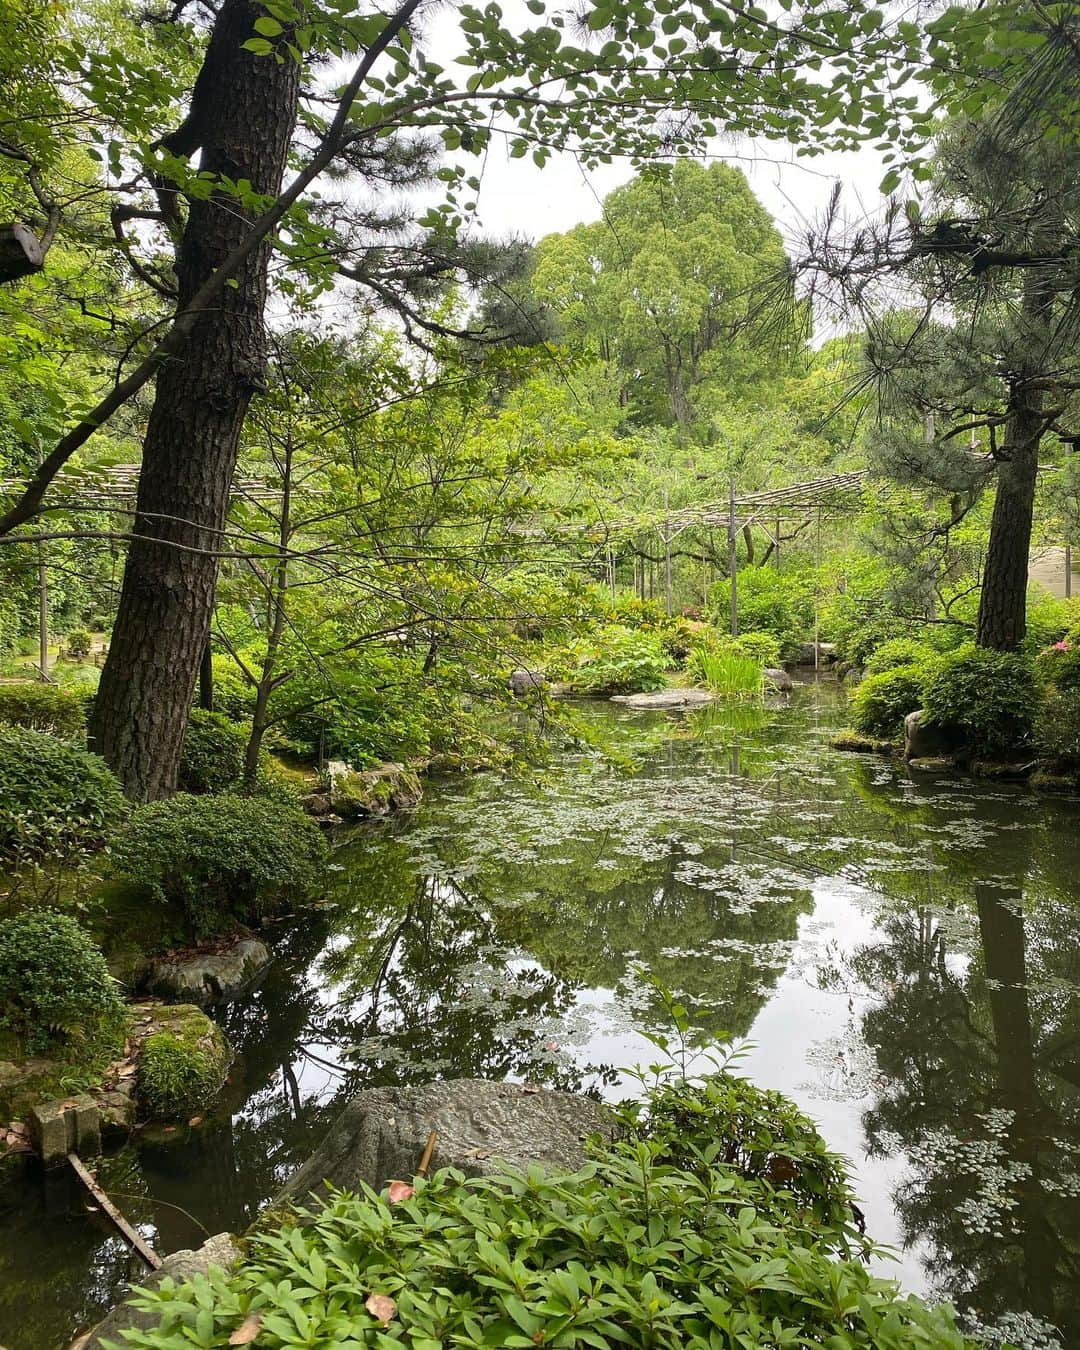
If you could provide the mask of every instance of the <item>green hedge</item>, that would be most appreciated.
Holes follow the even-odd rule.
[[[182,794],[137,808],[112,848],[114,867],[120,876],[147,888],[158,899],[182,908],[193,936],[200,938],[227,932],[240,921],[256,918],[276,903],[312,888],[318,880],[318,870],[328,851],[319,827],[300,808],[269,798],[231,795],[199,796]]]
[[[22,861],[101,845],[129,808],[118,782],[100,758],[80,746],[39,731],[0,727],[0,860]]]
[[[240,785],[243,779],[248,730],[223,714],[196,708],[191,711],[185,735],[179,769],[178,784],[180,791],[188,793],[218,793]]]
[[[0,723],[45,732],[64,737],[77,737],[85,731],[87,696],[57,686],[39,682],[22,681],[10,683],[0,683]]]
[[[0,921],[0,1026],[12,1029],[28,1052],[64,1051],[76,1046],[89,1053],[106,1046],[118,1049],[124,1020],[124,1004],[102,956],[90,937],[72,917],[57,911],[26,911]]]

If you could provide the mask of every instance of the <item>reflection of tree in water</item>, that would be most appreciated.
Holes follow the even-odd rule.
[[[975,856],[952,850],[949,892],[967,891],[968,904],[948,914],[924,904],[886,914],[880,925],[884,939],[860,951],[852,963],[865,985],[886,994],[863,1018],[863,1031],[890,1086],[863,1120],[872,1154],[906,1153],[915,1174],[894,1196],[906,1243],[929,1242],[928,1272],[937,1295],[954,1299],[979,1323],[1006,1328],[1017,1345],[1026,1339],[1017,1308],[1059,1329],[1065,1345],[1080,1344],[1080,1003],[1080,941],[1075,904],[1060,898],[1076,874],[1075,841],[1052,829],[1018,829],[1006,810],[990,846]],[[1041,1344],[1029,1322],[1028,1344]],[[993,820],[992,800],[979,808]]]
[[[438,1077],[521,1077],[569,1089],[580,1089],[587,1074],[601,1069],[578,1066],[559,1054],[551,1036],[575,1005],[575,985],[522,957],[475,878],[436,877],[416,870],[405,848],[393,840],[385,840],[349,859],[348,890],[355,899],[318,966],[318,974],[332,994],[310,1031],[320,1044],[335,1047],[347,1066],[346,1088],[428,1080]]]

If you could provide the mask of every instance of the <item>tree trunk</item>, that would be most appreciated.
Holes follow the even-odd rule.
[[[199,670],[199,705],[204,711],[214,712],[214,683],[211,646],[209,640],[204,647]]]
[[[1003,651],[1016,650],[1025,635],[1029,562],[1039,447],[1043,426],[1041,394],[1018,385],[1011,390],[1005,443],[997,470],[997,486],[977,623],[977,646]]]
[[[128,555],[116,624],[91,723],[92,742],[120,778],[129,797],[150,801],[173,791],[195,680],[208,636],[224,525],[241,430],[252,392],[262,384],[265,357],[264,315],[270,245],[267,241],[248,258],[233,287],[226,287],[218,304],[199,319],[183,351],[160,372],[144,445],[133,540]],[[258,57],[242,48],[262,10],[247,0],[223,0],[184,126],[166,142],[180,154],[202,149],[200,169],[235,180],[249,180],[257,194],[277,194],[297,113],[300,66],[290,55]],[[232,196],[192,202],[178,252],[179,310],[245,235],[256,213]]]

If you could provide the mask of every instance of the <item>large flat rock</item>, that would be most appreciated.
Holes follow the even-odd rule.
[[[635,709],[675,709],[705,705],[713,702],[718,698],[716,694],[708,690],[692,688],[675,688],[643,693],[612,696],[610,701],[620,703]]]
[[[362,1181],[379,1190],[391,1179],[411,1180],[417,1172],[431,1130],[438,1132],[430,1172],[450,1165],[473,1177],[538,1163],[554,1170],[575,1170],[585,1163],[584,1141],[593,1133],[611,1139],[614,1123],[603,1104],[575,1094],[467,1078],[414,1087],[375,1088],[358,1094],[346,1107],[312,1158],[295,1173],[274,1202],[302,1203],[326,1181],[336,1188],[355,1190]]]

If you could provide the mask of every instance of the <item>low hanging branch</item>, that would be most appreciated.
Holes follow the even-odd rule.
[[[18,499],[0,518],[0,536],[8,534],[37,515],[47,489],[59,471],[85,442],[155,376],[162,364],[182,349],[198,320],[271,231],[275,229],[313,181],[319,177],[349,140],[349,114],[373,65],[413,17],[422,0],[406,0],[390,18],[353,73],[339,99],[335,115],[312,158],[268,209],[255,221],[248,233],[197,291],[187,308],[176,315],[169,331],[142,362],[69,431],[46,456]]]

